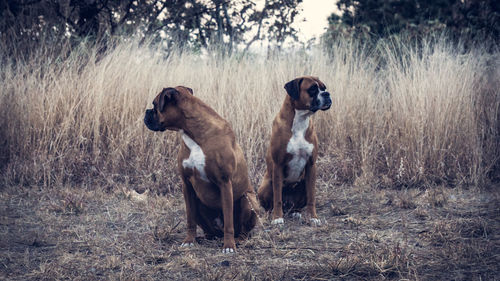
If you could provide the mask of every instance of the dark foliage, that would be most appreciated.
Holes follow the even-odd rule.
[[[290,26],[298,12],[296,7],[303,0],[266,0],[263,6],[258,8],[252,0],[212,0],[208,1],[194,0],[118,0],[114,1],[104,0],[67,1],[61,0],[0,0],[0,38],[4,41],[15,42],[14,46],[33,43],[40,40],[68,38],[72,42],[77,42],[85,38],[101,42],[118,35],[134,35],[146,38],[154,37],[158,41],[163,41],[167,47],[189,47],[195,49],[216,47],[230,53],[238,43],[249,46],[256,41],[265,39],[280,45],[289,37],[296,38],[296,30]],[[244,36],[250,33],[254,36]]]
[[[437,32],[445,32],[457,40],[481,40],[486,39],[498,43],[500,36],[500,2],[493,0],[478,1],[474,0],[439,0],[435,1],[427,0],[422,1],[412,0],[339,0],[336,4],[342,15],[332,14],[329,18],[329,28],[323,39],[330,40],[338,36],[352,35],[366,37],[386,37],[396,34],[404,33],[413,36],[419,36],[433,34]]]

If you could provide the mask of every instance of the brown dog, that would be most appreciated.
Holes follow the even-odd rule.
[[[235,136],[228,122],[221,117],[212,109],[199,99],[193,96],[190,88],[179,86],[175,88],[165,88],[156,97],[153,102],[154,108],[146,110],[144,122],[149,129],[155,131],[173,130],[181,132],[182,142],[178,157],[178,166],[183,183],[183,192],[186,206],[187,220],[187,236],[181,246],[194,246],[197,224],[201,227],[207,237],[224,237],[223,253],[230,253],[235,251],[235,237],[239,239],[246,238],[258,219],[255,210],[257,206],[255,193],[249,182],[247,167],[242,150],[235,140]]]
[[[293,215],[300,217],[300,211],[305,207],[311,223],[317,225],[321,223],[316,214],[315,201],[315,188],[316,172],[315,163],[317,156],[317,136],[310,118],[316,111],[329,109],[332,102],[329,93],[325,91],[326,87],[317,77],[305,76],[293,80],[285,84],[287,95],[279,113],[274,119],[270,144],[266,157],[267,171],[257,193],[262,206],[267,210],[273,209],[273,217],[272,224],[283,224],[283,209],[291,211]]]

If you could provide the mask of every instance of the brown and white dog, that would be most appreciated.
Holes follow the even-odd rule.
[[[294,79],[284,85],[288,94],[285,99],[280,111],[275,118],[272,127],[272,133],[270,143],[266,156],[267,169],[263,180],[258,190],[258,197],[262,206],[267,210],[273,210],[272,217],[272,224],[283,224],[283,209],[290,211],[292,215],[300,217],[301,210],[306,206],[306,212],[311,224],[318,225],[322,224],[316,213],[315,200],[316,161],[318,144],[317,138],[312,121],[310,117],[318,110],[328,110],[332,103],[330,95],[326,90],[326,86],[317,77],[305,76]]]
[[[228,122],[221,117],[211,108],[193,95],[190,88],[180,86],[173,88],[165,88],[156,97],[153,102],[153,109],[146,110],[144,121],[149,130],[158,131],[172,130],[179,131],[182,138],[182,142],[178,157],[178,167],[182,179],[187,218],[187,236],[181,246],[194,246],[197,225],[201,227],[207,237],[224,237],[223,253],[230,253],[236,250],[235,239],[245,239],[256,224],[258,217],[254,210],[258,207],[254,190],[250,184],[248,176],[247,165],[241,148],[235,140],[235,136]]]

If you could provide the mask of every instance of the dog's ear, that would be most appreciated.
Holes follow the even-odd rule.
[[[184,87],[193,95],[194,95],[193,90],[190,88],[188,87]]]
[[[167,103],[174,102],[175,102],[176,98],[179,93],[176,89],[172,88],[168,87],[170,88],[164,88],[160,94],[159,103],[159,109],[161,113],[164,109]]]
[[[300,91],[300,86],[303,80],[303,78],[298,78],[296,79],[295,79],[286,83],[284,87],[289,95],[290,95],[293,100],[297,100],[299,99]]]

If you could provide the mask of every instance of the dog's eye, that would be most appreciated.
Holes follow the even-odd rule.
[[[308,92],[310,96],[313,96],[317,94],[318,92],[318,87],[315,85],[311,87],[306,91]]]

